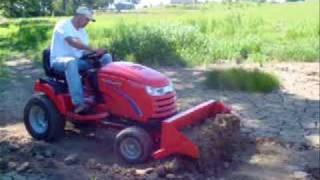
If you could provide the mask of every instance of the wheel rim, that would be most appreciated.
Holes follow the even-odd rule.
[[[139,157],[142,153],[141,147],[139,141],[135,138],[131,137],[127,137],[129,138],[126,138],[121,142],[120,147],[121,154],[127,158],[127,159],[131,159],[131,160],[139,158]]]
[[[30,110],[29,117],[29,121],[32,128],[36,133],[41,134],[47,131],[48,127],[48,120],[46,119],[45,112],[42,107],[35,105],[37,106],[32,106]]]

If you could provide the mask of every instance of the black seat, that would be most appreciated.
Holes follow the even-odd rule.
[[[58,72],[53,70],[50,65],[50,49],[48,48],[44,50],[42,55],[43,55],[42,59],[43,63],[43,66],[46,76],[56,79],[63,80],[65,79],[65,76],[63,72]]]
[[[43,51],[43,66],[46,76],[50,77],[50,79],[40,79],[40,82],[43,83],[50,84],[55,89],[55,93],[66,93],[67,91],[67,86],[64,72],[58,72],[51,68],[50,63],[50,49],[48,48]],[[87,71],[80,71],[81,78],[85,76],[89,78],[90,85],[93,87],[93,90],[96,97],[101,97],[101,92],[100,94],[97,78],[97,71],[94,69]],[[100,102],[104,98],[98,98]]]

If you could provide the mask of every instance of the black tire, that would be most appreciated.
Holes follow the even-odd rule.
[[[27,103],[24,109],[24,123],[27,130],[32,137],[38,140],[42,140],[50,142],[55,141],[60,139],[64,134],[65,121],[59,112],[56,107],[45,95],[41,94],[34,94],[31,98]]]
[[[132,126],[125,129],[119,132],[116,137],[115,144],[115,151],[118,156],[123,160],[129,163],[141,163],[145,161],[150,155],[152,151],[153,146],[153,142],[148,132],[146,131],[142,128],[136,126]],[[124,149],[126,149],[129,151],[127,147],[128,147],[129,142],[130,144],[136,146],[133,148],[137,148],[139,152],[135,153],[135,155],[131,156],[126,153]]]

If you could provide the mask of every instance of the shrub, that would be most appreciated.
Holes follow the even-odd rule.
[[[164,65],[175,65],[198,64],[200,63],[196,61],[204,60],[208,55],[209,49],[207,45],[208,43],[206,36],[202,34],[198,28],[193,26],[177,24],[165,25],[145,25],[137,24],[133,26],[131,25],[119,24],[116,28],[110,46],[112,50],[118,57],[123,58],[129,57],[134,61],[145,64]]]
[[[280,83],[276,76],[265,72],[263,72],[257,69],[252,70],[248,70],[240,68],[233,68],[229,69],[215,69],[211,71],[207,72],[206,77],[205,83],[209,88],[218,89],[236,90],[252,92],[269,92],[273,90],[278,89],[280,85]]]
[[[50,39],[51,32],[53,28],[53,24],[28,24],[26,25],[20,25],[18,31],[14,40],[15,47],[20,50],[36,50],[41,48],[44,44],[48,44],[48,42]]]

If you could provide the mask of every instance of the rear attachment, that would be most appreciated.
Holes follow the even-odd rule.
[[[231,109],[220,102],[210,100],[186,111],[178,114],[162,122],[160,149],[153,153],[153,157],[156,159],[160,159],[175,154],[185,155],[200,161],[207,158],[211,159],[215,157],[212,156],[222,157],[223,152],[220,152],[221,147],[227,144],[234,139],[233,137],[239,133],[240,127],[240,119],[231,114]],[[181,129],[183,133],[177,131]]]

